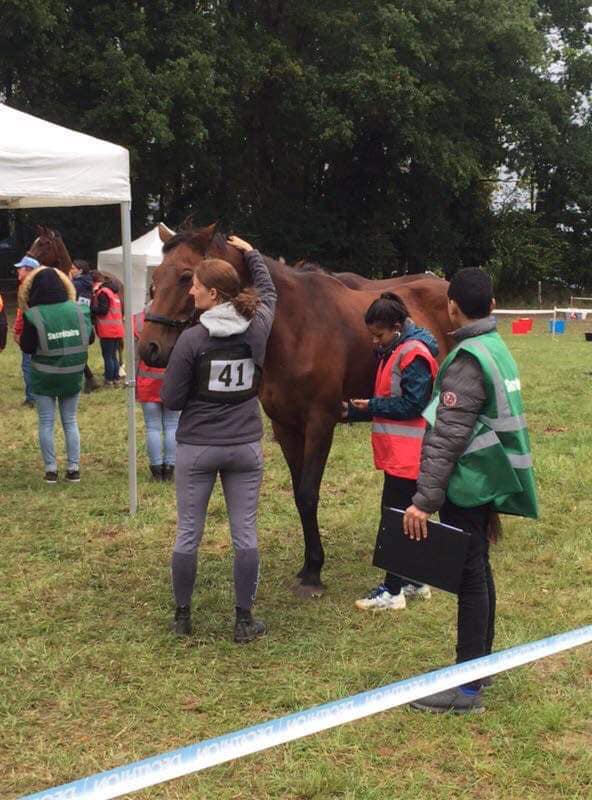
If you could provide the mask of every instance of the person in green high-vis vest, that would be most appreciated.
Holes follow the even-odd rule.
[[[485,272],[474,267],[458,271],[449,283],[448,308],[456,344],[442,364],[435,380],[432,401],[423,413],[430,426],[423,440],[420,473],[412,505],[405,511],[404,532],[421,546],[421,540],[427,537],[427,519],[437,511],[442,522],[470,532],[471,538],[458,593],[457,662],[463,662],[489,654],[493,644],[496,600],[494,582],[489,560],[489,542],[494,540],[498,512],[537,519],[537,497],[529,439],[522,403],[520,378],[514,360],[496,328],[492,282]],[[414,708],[435,712],[479,712],[484,710],[482,695],[483,680],[420,699],[412,704]]]
[[[19,289],[19,305],[23,312],[24,324],[20,342],[22,351],[31,355],[31,387],[38,413],[40,446],[45,468],[45,482],[57,483],[58,472],[54,441],[54,429],[56,406],[58,406],[65,437],[67,456],[66,481],[77,483],[80,479],[80,437],[76,415],[83,380],[88,348],[93,336],[89,307],[75,303],[76,293],[74,286],[63,272],[49,267],[41,267],[31,272]]]

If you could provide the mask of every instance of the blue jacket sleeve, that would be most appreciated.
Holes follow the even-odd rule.
[[[402,395],[398,397],[373,397],[369,403],[369,410],[372,416],[396,419],[414,419],[420,417],[431,397],[432,391],[432,377],[428,362],[422,357],[417,355],[401,374],[401,387]]]

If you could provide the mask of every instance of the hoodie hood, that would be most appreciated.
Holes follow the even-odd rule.
[[[409,339],[414,339],[420,341],[427,346],[433,356],[437,357],[439,350],[437,341],[430,331],[424,328],[418,326],[411,320],[408,318],[404,325],[398,344],[402,344]]]
[[[221,338],[243,333],[247,330],[251,322],[237,312],[233,304],[228,302],[218,304],[200,314],[199,321],[207,330],[211,337]]]
[[[18,294],[18,302],[20,310],[25,311],[32,306],[44,304],[54,304],[76,299],[76,291],[71,281],[62,271],[54,268],[41,266],[30,273],[21,284]]]

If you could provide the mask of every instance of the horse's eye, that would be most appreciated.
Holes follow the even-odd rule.
[[[179,279],[181,283],[187,283],[191,282],[193,275],[192,273],[188,272],[186,272],[181,275]]]

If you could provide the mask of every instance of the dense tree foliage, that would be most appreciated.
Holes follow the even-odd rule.
[[[449,273],[463,264],[489,264],[501,284],[527,286],[541,276],[560,275],[567,281],[584,279],[592,248],[589,232],[592,209],[592,131],[587,101],[592,73],[587,3],[579,0],[333,0],[221,0],[207,3],[184,0],[68,0],[3,0],[0,36],[0,91],[11,105],[129,147],[133,161],[134,232],[140,233],[151,220],[163,219],[174,226],[191,212],[203,223],[216,219],[257,240],[267,251],[293,259],[301,256],[375,275],[439,268]],[[87,254],[117,241],[116,218],[105,210],[57,212],[68,241]],[[502,164],[523,182],[530,203],[520,208],[491,203]]]

